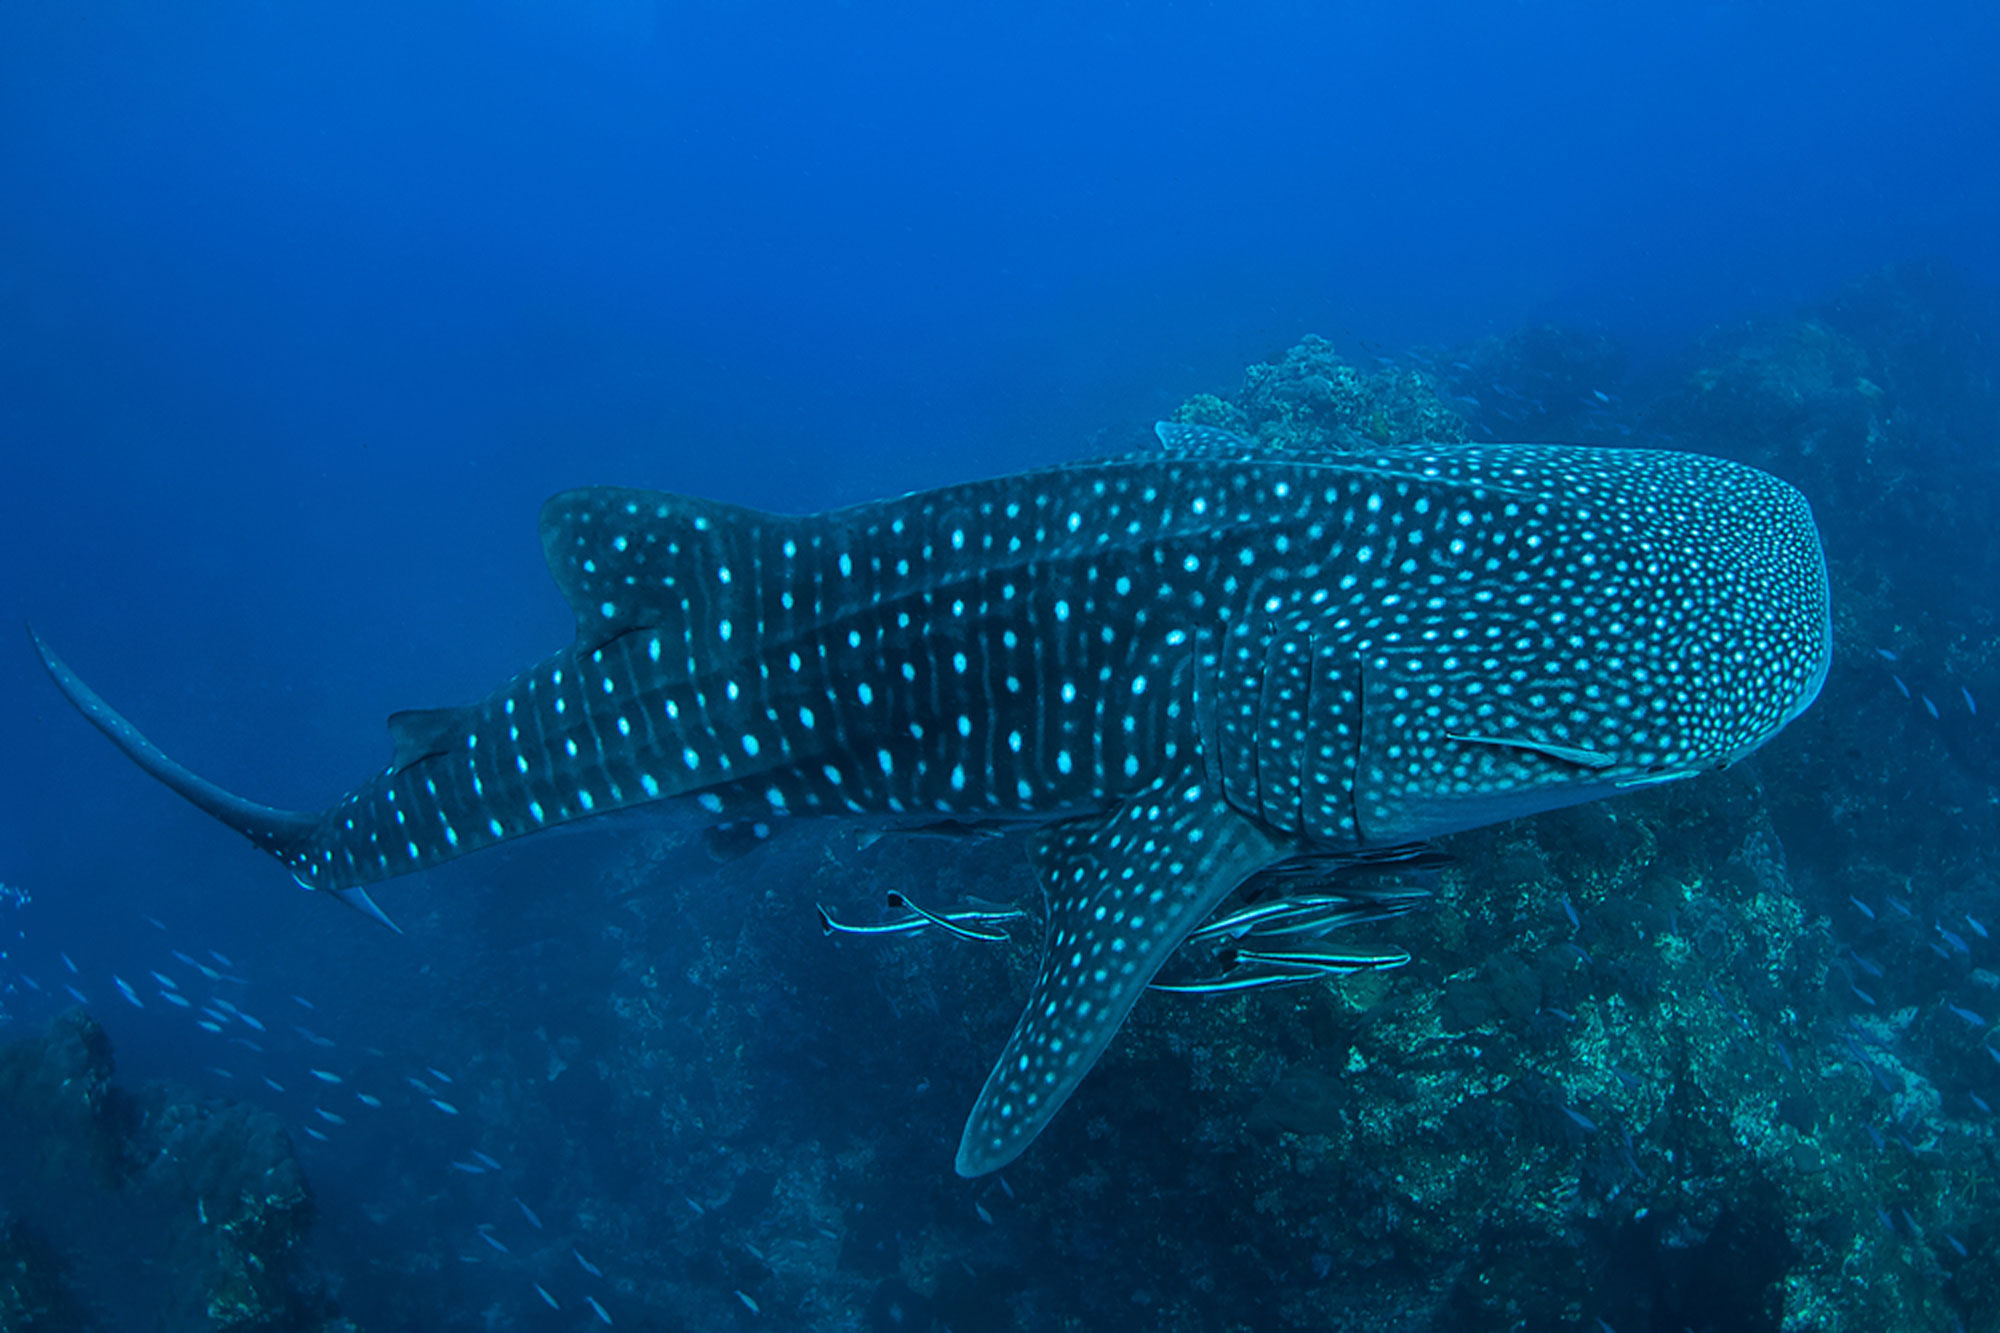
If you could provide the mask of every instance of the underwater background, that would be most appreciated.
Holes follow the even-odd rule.
[[[0,612],[0,1142],[0,1330],[730,1330],[2000,1329],[2000,656],[2000,82],[2000,12],[1981,4],[804,3],[547,0],[396,4],[25,0],[0,9]],[[1038,939],[823,938],[814,903],[865,920],[889,891],[1035,904],[1019,845],[860,838],[837,822],[798,822],[747,855],[716,861],[691,816],[623,817],[489,851],[378,891],[401,936],[314,894],[130,765],[62,702],[19,626],[27,620],[168,752],[230,791],[315,810],[385,762],[384,715],[479,697],[574,631],[537,548],[535,510],[555,490],[611,482],[802,512],[1139,445],[1162,417],[1339,447],[1420,437],[1636,444],[1717,453],[1777,472],[1813,502],[1834,581],[1836,660],[1820,702],[1758,755],[1721,775],[1450,839],[1431,909],[1373,929],[1415,957],[1404,970],[1239,999],[1151,995],[1048,1133],[1000,1176],[965,1182],[950,1166],[961,1122],[1026,993]]]

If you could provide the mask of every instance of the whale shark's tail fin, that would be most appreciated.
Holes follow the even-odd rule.
[[[193,773],[160,750],[129,721],[110,706],[66,664],[31,626],[29,630],[36,648],[55,683],[69,701],[139,767],[196,806],[251,840],[255,845],[276,855],[310,832],[319,820],[315,815],[277,809],[244,800]]]
[[[196,775],[163,752],[84,682],[30,625],[29,631],[42,661],[58,688],[79,712],[143,770],[205,812],[249,839],[254,845],[282,861],[291,862],[290,853],[312,836],[321,820],[319,815],[274,808],[245,800]],[[394,923],[358,888],[335,894],[349,905],[395,930]]]

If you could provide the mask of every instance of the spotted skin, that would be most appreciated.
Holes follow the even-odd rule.
[[[1729,762],[1766,741],[1816,697],[1830,654],[1827,586],[1817,532],[1802,496],[1760,471],[1696,455],[1544,445],[1413,445],[1355,455],[1279,453],[1216,430],[1163,424],[1159,452],[1019,474],[809,517],[777,516],[656,492],[599,488],[555,496],[540,518],[546,560],[577,617],[576,641],[474,705],[393,716],[393,764],[318,817],[270,810],[215,790],[155,750],[42,645],[56,683],[141,766],[278,856],[304,885],[346,895],[501,841],[613,809],[687,796],[724,820],[821,813],[1038,825],[1030,854],[1046,898],[1044,959],[1029,1006],[972,1112],[957,1160],[975,1176],[1012,1161],[1074,1089],[1162,962],[1245,879],[1300,856],[1376,851],[1688,775]]]

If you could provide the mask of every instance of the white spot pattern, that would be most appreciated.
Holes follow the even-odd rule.
[[[303,882],[342,889],[404,873],[537,828],[643,800],[692,795],[717,814],[930,813],[971,820],[1101,813],[1060,827],[1039,859],[1055,919],[1084,901],[1124,920],[1055,926],[1037,992],[1051,1026],[1023,1025],[1009,1059],[1021,1077],[990,1107],[974,1166],[1024,1142],[1075,1084],[1150,972],[1124,969],[1142,940],[1176,940],[1189,904],[1218,889],[1199,869],[1263,839],[1272,847],[1357,848],[1427,837],[1709,768],[1759,745],[1812,700],[1828,660],[1825,573],[1806,503],[1784,483],[1734,464],[1688,455],[1528,445],[1414,446],[1359,455],[1279,456],[1196,427],[1163,429],[1164,453],[973,483],[814,518],[782,518],[649,491],[583,490],[555,498],[543,512],[543,546],[579,621],[577,642],[462,713],[464,741],[358,788],[287,859]],[[1135,799],[1191,774],[1204,802]],[[1086,886],[1067,891],[1051,877],[1081,857]],[[1123,888],[1090,877],[1115,863]]]

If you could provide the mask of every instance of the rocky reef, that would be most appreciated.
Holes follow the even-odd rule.
[[[16,1215],[0,1215],[0,1328],[10,1333],[76,1333],[92,1329],[227,1330],[262,1333],[349,1333],[354,1326],[335,1316],[317,1265],[304,1248],[314,1213],[305,1175],[277,1118],[259,1109],[192,1098],[185,1090],[157,1084],[127,1092],[115,1082],[111,1045],[102,1028],[80,1008],[56,1017],[45,1034],[0,1046],[0,1178],[22,1202]]]

